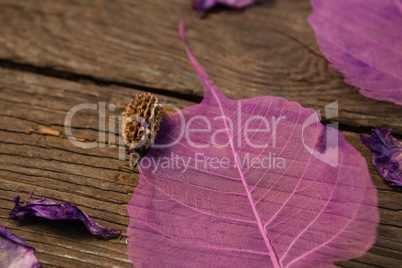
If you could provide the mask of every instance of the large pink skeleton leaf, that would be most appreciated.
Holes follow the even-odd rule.
[[[367,97],[379,100],[385,100],[402,105],[402,1],[400,0],[311,0],[314,12],[308,19],[315,32],[322,52],[335,68],[344,74],[345,82],[360,88],[360,93]]]
[[[225,97],[208,77],[186,45],[187,54],[204,86],[204,98],[200,104],[188,107],[165,118],[154,144],[149,152],[140,162],[140,182],[128,207],[130,222],[128,230],[128,257],[136,267],[334,267],[333,262],[359,257],[373,245],[379,220],[377,192],[371,180],[365,160],[343,137],[337,130],[323,126],[312,109],[305,109],[298,104],[281,98],[269,96],[238,100],[232,100]],[[182,23],[179,30],[185,43],[184,31]]]

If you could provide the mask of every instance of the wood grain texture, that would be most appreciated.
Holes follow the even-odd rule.
[[[139,180],[138,173],[129,171],[127,162],[118,160],[118,149],[109,147],[86,149],[73,146],[67,139],[64,130],[64,119],[70,109],[79,103],[98,103],[102,101],[116,105],[116,109],[106,116],[118,116],[132,96],[140,91],[119,87],[103,87],[90,84],[82,84],[29,73],[0,69],[0,100],[1,106],[0,117],[0,223],[22,237],[37,250],[37,256],[43,267],[131,267],[126,255],[126,230],[129,219],[125,208]],[[363,256],[355,260],[339,263],[339,267],[394,267],[402,262],[402,229],[400,210],[402,205],[401,192],[387,185],[379,175],[371,161],[371,154],[359,141],[357,133],[344,131],[345,138],[364,155],[369,165],[373,179],[379,191],[381,221],[375,246]],[[8,213],[13,206],[12,200],[14,196],[21,195],[24,201],[31,190],[38,196],[44,196],[60,202],[68,202],[78,206],[106,226],[121,228],[124,232],[119,238],[110,240],[97,239],[88,234],[81,224],[67,222],[59,223],[41,219],[25,219],[13,220],[8,219]],[[75,137],[90,141],[99,141],[98,113],[87,109],[82,111],[72,120]],[[193,103],[169,97],[159,96],[162,102],[176,105],[182,108]]]
[[[338,100],[340,109],[338,121],[344,129],[364,128],[393,126],[394,132],[402,136],[401,109],[396,105],[366,98],[359,93],[357,88],[345,84],[341,75],[333,69],[319,50],[314,33],[307,20],[312,8],[308,0],[263,0],[260,4],[241,11],[216,10],[202,19],[194,13],[188,0],[161,1],[98,0],[86,1],[72,0],[56,1],[50,0],[36,1],[32,0],[22,1],[0,0],[2,15],[0,19],[0,58],[4,60],[82,75],[86,75],[101,81],[146,86],[189,97],[200,97],[203,93],[199,82],[188,61],[177,33],[180,19],[185,22],[190,47],[221,90],[230,98],[246,98],[264,95],[281,96],[298,102],[307,107],[319,108]]]
[[[107,111],[106,118],[119,116],[132,97],[142,89],[156,92],[162,103],[169,103],[181,108],[191,105],[202,98],[202,88],[188,60],[178,35],[178,21],[184,20],[190,47],[224,94],[232,98],[246,98],[263,95],[275,95],[299,102],[306,107],[321,108],[334,101],[339,101],[339,117],[332,119],[338,122],[346,138],[367,160],[373,180],[378,189],[381,221],[375,246],[363,256],[355,260],[337,264],[341,267],[397,267],[402,265],[401,190],[388,186],[380,176],[371,161],[371,155],[358,138],[358,133],[368,133],[372,127],[393,127],[397,137],[402,135],[401,108],[393,104],[368,99],[359,94],[357,89],[342,82],[342,76],[334,70],[320,52],[313,32],[306,20],[311,11],[309,0],[264,1],[259,5],[240,11],[215,10],[202,19],[191,10],[189,0],[163,1],[159,0],[141,1],[124,0],[60,1],[10,1],[0,0],[0,86],[0,224],[8,228],[37,249],[36,254],[43,267],[132,267],[126,256],[126,230],[129,219],[125,208],[139,180],[139,174],[129,170],[127,161],[118,161],[118,148],[111,146],[118,141],[116,131],[106,132],[106,141],[99,141],[99,120],[97,111],[86,109],[77,113],[72,124],[73,134],[78,140],[88,142],[96,141],[105,144],[104,148],[83,149],[74,146],[66,139],[64,120],[69,110],[77,104],[105,102],[117,106],[114,111]],[[31,190],[37,195],[76,205],[106,226],[120,228],[124,231],[118,239],[104,240],[91,237],[82,225],[66,222],[60,223],[39,219],[8,220],[9,210],[13,207],[12,198],[19,194],[24,201]]]
[[[103,87],[88,85],[26,73],[0,69],[0,205],[0,224],[8,228],[36,248],[38,257],[43,267],[59,266],[66,267],[131,267],[126,255],[126,229],[129,221],[126,208],[139,179],[138,173],[129,171],[128,162],[118,160],[118,148],[112,147],[85,149],[73,146],[67,139],[64,130],[64,120],[69,110],[77,104],[86,103],[98,103],[102,101],[116,105],[116,109],[106,116],[119,116],[133,96],[140,91],[131,89],[115,87]],[[68,202],[78,206],[106,226],[123,229],[123,234],[119,238],[110,240],[97,239],[88,234],[82,224],[66,222],[61,223],[38,219],[9,220],[7,215],[13,206],[12,198],[19,194],[25,202],[30,191],[39,196],[45,196],[59,202]],[[73,132],[76,138],[89,141],[99,141],[99,123],[98,112],[87,109],[76,114],[72,122]],[[161,102],[174,104],[182,108],[190,104],[186,101],[160,96]]]

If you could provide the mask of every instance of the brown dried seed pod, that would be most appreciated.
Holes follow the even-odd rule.
[[[140,151],[147,150],[156,137],[157,132],[159,129],[161,121],[165,115],[163,108],[159,103],[159,101],[157,97],[151,93],[141,92],[132,100],[125,110],[122,127],[122,132],[125,144],[128,148],[127,152],[130,153],[136,151]]]

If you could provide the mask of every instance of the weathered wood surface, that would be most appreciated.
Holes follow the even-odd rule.
[[[140,91],[116,86],[102,87],[46,77],[24,72],[0,69],[0,157],[0,220],[0,224],[10,229],[37,249],[37,255],[43,266],[57,266],[72,267],[83,266],[130,267],[126,254],[126,238],[125,233],[128,222],[126,207],[139,180],[139,173],[129,172],[127,162],[118,160],[118,149],[109,147],[102,148],[84,149],[73,146],[67,139],[64,133],[64,122],[66,115],[71,108],[81,103],[98,103],[103,101],[117,105],[113,113],[106,114],[107,118],[112,115],[119,116],[132,97]],[[93,238],[78,224],[65,223],[61,224],[43,220],[30,220],[16,221],[8,219],[8,214],[13,205],[11,201],[15,195],[20,195],[24,201],[32,190],[37,196],[44,196],[58,201],[69,202],[80,207],[106,226],[120,228],[124,231],[121,237],[110,241]],[[74,116],[72,123],[73,134],[79,140],[98,141],[99,131],[98,112],[86,109]],[[184,101],[168,97],[160,96],[161,101],[182,107],[192,104]]]
[[[106,102],[116,104],[116,111],[106,113],[106,117],[119,115],[131,97],[141,90],[156,92],[163,102],[182,107],[192,105],[202,98],[202,88],[186,56],[177,32],[179,19],[186,23],[188,40],[194,53],[224,93],[231,98],[243,98],[264,95],[276,95],[300,102],[305,107],[321,108],[334,101],[339,101],[339,117],[335,118],[348,141],[366,157],[374,181],[379,190],[381,221],[375,246],[363,256],[355,260],[338,264],[343,267],[397,267],[402,265],[402,226],[400,212],[402,206],[401,191],[386,185],[371,162],[370,152],[359,142],[358,133],[368,133],[372,127],[392,126],[398,138],[402,135],[401,107],[390,103],[371,100],[360,95],[357,89],[342,83],[342,76],[332,69],[320,52],[313,33],[306,20],[311,11],[309,1],[265,1],[244,11],[218,10],[201,19],[190,8],[190,1],[131,1],[127,0],[101,1],[0,1],[0,205],[0,224],[10,229],[37,249],[37,256],[44,267],[132,267],[126,256],[126,229],[128,222],[126,206],[139,179],[138,173],[129,171],[127,162],[118,160],[117,147],[83,149],[73,146],[66,138],[63,122],[68,111],[77,104]],[[8,212],[13,207],[12,198],[19,193],[24,201],[31,191],[58,201],[69,202],[82,208],[106,226],[123,228],[122,237],[110,240],[100,240],[88,235],[81,225],[61,224],[39,219],[8,220]],[[78,112],[73,121],[74,136],[85,141],[99,141],[98,111],[86,109]]]
[[[339,115],[345,128],[393,126],[396,132],[402,134],[401,109],[390,103],[374,101],[363,97],[356,88],[344,85],[342,76],[332,69],[320,52],[312,29],[306,20],[312,9],[308,0],[262,1],[260,5],[248,8],[244,11],[222,11],[210,14],[202,20],[191,9],[190,0],[180,0],[164,1],[158,0],[142,1],[120,0],[87,1],[73,0],[58,1],[46,0],[39,1],[33,0],[24,1],[0,0],[1,14],[0,57],[4,63],[13,62],[44,67],[43,72],[54,70],[89,76],[95,80],[151,87],[158,92],[198,101],[202,95],[202,88],[184,53],[182,43],[178,36],[178,24],[181,19],[186,23],[188,40],[194,53],[223,92],[231,98],[246,98],[262,95],[276,95],[297,101],[307,107],[323,106],[334,101],[340,101]]]

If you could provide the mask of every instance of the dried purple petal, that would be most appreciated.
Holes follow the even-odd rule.
[[[395,186],[402,186],[402,142],[398,140],[390,135],[392,128],[383,128],[379,129],[372,129],[372,136],[368,137],[361,134],[360,138],[363,144],[371,150],[373,162],[376,166],[379,173],[384,179],[388,181],[390,185]]]
[[[52,220],[74,220],[83,222],[90,233],[96,236],[104,238],[111,238],[119,235],[121,230],[109,228],[105,228],[75,206],[67,203],[56,203],[49,199],[43,198],[33,198],[31,193],[28,198],[30,203],[19,204],[20,199],[19,195],[14,198],[15,206],[10,213],[10,218],[14,218],[22,215],[38,217],[44,218]]]
[[[193,3],[193,8],[199,12],[201,13],[204,12],[209,9],[218,4],[228,6],[234,8],[243,8],[250,5],[254,4],[259,0],[195,0]]]
[[[0,226],[0,267],[17,267],[38,268],[40,267],[39,263],[34,254],[34,248],[30,246],[22,239],[11,233],[12,232],[4,227]]]

